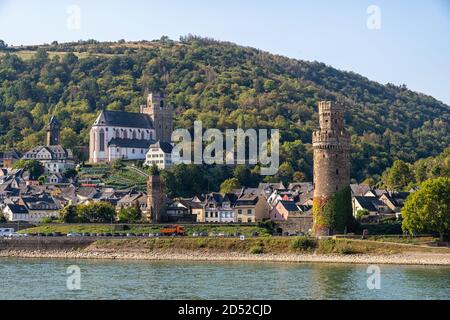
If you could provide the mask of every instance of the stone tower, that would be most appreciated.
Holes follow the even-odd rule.
[[[60,135],[59,131],[60,127],[59,122],[55,116],[52,116],[49,123],[47,127],[47,145],[50,146],[59,145],[60,143]]]
[[[154,174],[149,177],[147,183],[147,207],[149,218],[152,223],[159,223],[165,221],[166,213],[166,198],[164,184],[159,174]]]
[[[314,224],[313,229],[316,236],[329,235],[335,233],[340,233],[345,231],[349,210],[351,210],[351,199],[349,199],[350,173],[350,134],[345,130],[344,123],[344,107],[340,103],[325,101],[318,104],[320,122],[320,128],[313,133],[314,165],[314,204],[313,208],[314,216]]]
[[[149,93],[147,100],[147,105],[141,107],[141,113],[145,113],[149,115],[152,119],[155,131],[155,140],[163,142],[171,142],[171,138],[173,130],[173,107],[165,103],[165,99],[164,94],[160,93]]]

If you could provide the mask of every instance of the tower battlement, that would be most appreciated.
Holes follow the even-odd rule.
[[[341,103],[337,102],[327,101],[322,101],[318,103],[318,105],[319,113],[330,112],[340,112],[344,113],[345,112],[345,108],[344,107]]]

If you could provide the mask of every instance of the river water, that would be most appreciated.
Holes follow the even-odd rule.
[[[230,263],[211,263],[170,261],[166,262],[107,261],[85,260],[37,260],[0,258],[0,299],[262,299],[266,300],[291,299],[450,299],[450,267],[379,265],[380,279],[378,290],[375,275],[367,273],[368,266],[362,265],[334,264]]]

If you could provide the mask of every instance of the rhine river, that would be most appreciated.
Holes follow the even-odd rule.
[[[361,265],[333,264],[291,264],[269,263],[211,263],[170,261],[166,262],[107,261],[85,260],[36,260],[5,258],[0,258],[0,299],[265,299],[270,300],[287,299],[450,299],[450,267],[380,265],[380,288],[369,290],[367,284],[368,277],[367,266]],[[69,290],[67,286],[68,278],[77,274],[67,274],[69,266],[78,266],[80,273],[79,281],[71,282],[80,284],[80,290]]]

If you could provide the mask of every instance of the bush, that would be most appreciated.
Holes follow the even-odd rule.
[[[321,253],[333,253],[336,245],[336,241],[333,239],[326,239],[324,240],[320,240],[319,243],[318,251]]]
[[[264,253],[264,249],[261,245],[258,245],[251,247],[250,252],[252,254],[262,254]]]
[[[0,212],[0,223],[6,223],[7,221],[7,220],[3,213]]]
[[[309,237],[300,237],[296,238],[292,241],[291,246],[292,249],[301,250],[309,250],[315,248],[316,244],[313,240],[308,238]]]
[[[44,224],[48,224],[53,223],[54,219],[50,217],[44,217],[40,219],[40,223]]]

